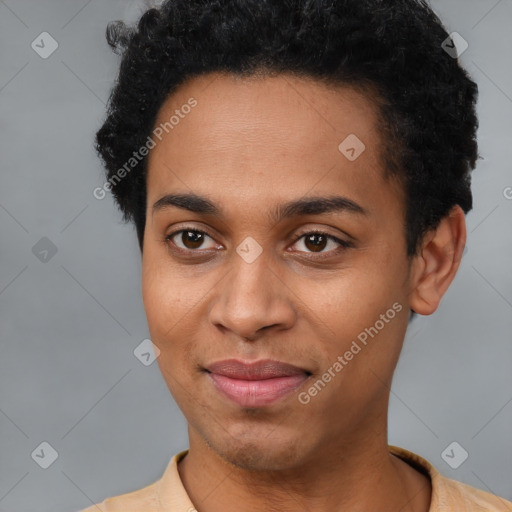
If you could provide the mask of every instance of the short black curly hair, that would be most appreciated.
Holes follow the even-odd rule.
[[[181,84],[195,76],[217,71],[243,76],[265,73],[287,73],[332,84],[371,88],[377,93],[382,132],[385,137],[384,166],[386,174],[399,178],[405,189],[405,233],[408,256],[415,255],[424,234],[438,225],[456,203],[467,213],[473,207],[469,176],[478,156],[476,137],[478,123],[475,110],[478,88],[458,62],[443,49],[442,44],[449,36],[438,17],[424,0],[167,0],[160,7],[147,10],[134,28],[120,22],[110,23],[107,28],[107,41],[122,57],[118,78],[110,96],[106,120],[96,135],[96,148],[104,163],[109,187],[126,221],[134,220],[141,252],[145,223],[147,158],[140,158],[122,180],[116,174],[145,142],[153,130],[156,117],[164,101]]]

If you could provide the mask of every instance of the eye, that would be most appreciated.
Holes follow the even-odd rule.
[[[308,231],[297,236],[294,241],[293,245],[299,245],[299,252],[305,252],[311,254],[331,255],[329,253],[336,254],[341,251],[352,246],[350,242],[342,240],[334,236],[321,231]],[[185,227],[166,236],[165,241],[166,244],[172,243],[178,251],[189,252],[201,252],[196,249],[210,250],[221,247],[204,231],[189,227]],[[203,246],[210,239],[210,246]],[[301,249],[300,245],[306,249]]]
[[[186,228],[181,230],[173,232],[165,237],[166,242],[172,242],[179,250],[188,251],[198,249],[205,243],[205,240],[210,239],[213,243],[213,240],[206,232],[190,228]],[[209,247],[203,247],[203,249],[213,249],[218,246],[214,243]]]
[[[337,253],[353,245],[349,242],[345,241],[321,231],[309,231],[311,232],[304,233],[298,236],[293,243],[303,247],[307,250],[305,251],[298,249],[302,252],[319,253],[323,254],[328,253]],[[330,249],[326,251],[323,250],[330,247]]]

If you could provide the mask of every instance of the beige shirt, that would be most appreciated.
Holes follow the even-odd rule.
[[[429,512],[512,512],[512,503],[494,495],[442,476],[427,460],[413,453],[399,447],[389,446],[390,452],[430,477],[432,485],[431,503]],[[189,452],[186,450],[172,457],[162,477],[154,483],[139,490],[107,499],[102,503],[83,510],[82,512],[197,512],[194,507],[181,481],[176,464]]]

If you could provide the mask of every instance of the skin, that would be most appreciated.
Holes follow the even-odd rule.
[[[283,75],[244,79],[217,73],[193,78],[172,94],[161,108],[155,126],[165,121],[192,96],[198,103],[151,151],[148,160],[147,207],[142,269],[143,299],[152,340],[161,352],[157,361],[170,391],[187,419],[190,443],[189,453],[178,465],[180,477],[197,510],[207,512],[231,510],[248,511],[428,511],[432,493],[429,479],[387,451],[387,409],[391,382],[408,324],[409,308],[424,316],[434,312],[457,271],[466,239],[464,214],[457,205],[434,231],[428,232],[416,257],[407,258],[404,225],[404,193],[399,183],[384,178],[381,140],[376,107],[371,97],[348,87],[329,87],[316,81]],[[220,395],[203,369],[213,362],[233,358],[249,361],[267,358],[286,362],[312,372],[310,378],[296,391],[265,407],[242,408]],[[348,350],[358,334],[374,324],[396,302],[403,308],[308,404],[299,403],[298,394],[307,389]],[[348,211],[302,215],[277,221],[268,215],[277,205],[305,197],[334,195],[349,198],[367,211],[366,216]],[[154,202],[171,193],[192,193],[209,198],[223,213],[220,217],[171,206],[153,210]],[[350,134],[355,134],[367,147],[355,161],[348,161],[337,146]],[[249,264],[235,250],[249,235],[262,247],[262,253]],[[314,228],[352,244],[347,249],[328,239],[316,246],[299,237]],[[202,244],[180,234],[167,241],[165,236],[185,228],[206,231]]]

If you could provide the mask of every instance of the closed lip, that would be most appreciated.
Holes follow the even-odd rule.
[[[304,374],[310,375],[309,371],[287,363],[270,359],[264,359],[252,362],[246,362],[236,359],[227,359],[210,364],[205,368],[208,372],[233,379],[242,380],[263,380],[294,376]]]
[[[256,408],[268,406],[288,396],[308,379],[311,373],[291,364],[269,359],[264,359],[252,362],[245,362],[234,358],[213,363],[205,368],[211,381],[220,393],[239,406],[247,408]]]

